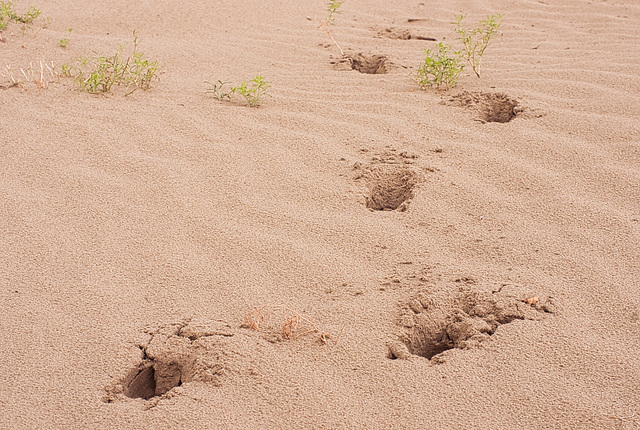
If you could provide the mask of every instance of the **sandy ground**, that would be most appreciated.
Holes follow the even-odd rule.
[[[346,0],[331,30],[347,56],[385,56],[384,75],[354,71],[316,22],[327,16],[325,2],[235,1],[198,2],[44,1],[17,5],[39,7],[50,26],[10,24],[0,43],[1,84],[8,84],[7,65],[14,70],[53,61],[56,69],[80,56],[112,55],[137,32],[141,51],[163,67],[151,90],[95,96],[75,90],[69,78],[42,87],[31,81],[0,91],[0,427],[13,429],[344,428],[640,428],[640,6],[632,1],[452,1]],[[472,23],[492,13],[503,13],[501,34],[484,54],[480,80],[466,68],[456,89],[420,91],[410,77],[434,43],[416,36],[457,44],[450,21],[460,12]],[[239,99],[224,103],[207,94],[205,81],[238,81],[262,74],[273,87],[259,108],[248,107]],[[489,111],[503,108],[517,115],[507,123],[487,122]],[[57,45],[73,29],[67,48]]]

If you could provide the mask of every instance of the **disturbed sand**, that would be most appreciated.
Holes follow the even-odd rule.
[[[46,79],[46,89],[31,81],[0,90],[0,229],[0,428],[194,428],[640,428],[640,6],[632,1],[423,2],[418,1],[346,0],[335,19],[333,35],[351,61],[346,61],[317,23],[327,15],[325,2],[230,1],[204,2],[53,1],[32,2],[52,24],[10,25],[0,43],[0,83],[7,87],[7,65],[16,70],[53,61],[56,69],[80,56],[111,55],[138,35],[142,52],[162,65],[162,73],[150,90],[96,96],[75,90],[71,79]],[[420,91],[410,77],[436,40],[456,43],[451,20],[464,12],[470,24],[492,13],[503,13],[501,34],[484,53],[480,80],[466,68],[456,89]],[[262,74],[273,87],[259,108],[213,99],[204,81],[238,81]],[[67,48],[57,45],[73,29]]]

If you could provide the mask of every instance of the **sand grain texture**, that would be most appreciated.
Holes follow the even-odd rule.
[[[0,422],[0,428],[489,428],[638,428],[640,424],[640,58],[640,6],[632,1],[417,2],[369,0],[344,2],[332,32],[352,58],[385,57],[384,74],[365,74],[351,69],[314,21],[325,17],[325,2],[224,1],[212,2],[74,2],[55,0],[32,4],[53,20],[48,29],[9,27],[0,43],[0,66],[25,67],[42,59],[60,65],[82,55],[112,54],[137,31],[145,55],[162,63],[163,73],[150,91],[95,96],[77,91],[64,79],[41,90],[34,84],[0,90]],[[445,93],[419,91],[409,76],[436,40],[454,41],[451,19],[463,11],[472,22],[492,13],[503,12],[502,36],[485,52],[479,80],[465,69],[458,87]],[[280,329],[288,315],[276,315],[258,331],[243,326],[245,314],[267,303],[294,309],[333,336],[323,345],[317,332],[287,340]],[[218,101],[205,93],[207,80],[239,81],[262,73],[273,87],[260,108]],[[57,46],[69,27],[74,29],[67,49]],[[493,112],[506,119],[513,110],[515,117],[504,123],[487,120]],[[507,108],[487,105],[487,100],[514,101]],[[396,210],[381,201],[389,196]]]

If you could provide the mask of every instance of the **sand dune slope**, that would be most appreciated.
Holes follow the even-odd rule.
[[[37,4],[50,26],[9,24],[0,43],[0,329],[0,428],[196,428],[637,428],[640,424],[640,179],[640,6],[630,1],[429,2],[346,0],[330,29],[349,61],[317,25],[327,14],[325,2],[229,1],[203,2],[75,2],[56,0]],[[503,13],[501,33],[483,55],[480,80],[466,67],[457,86],[449,91],[419,90],[411,77],[429,49],[441,41],[457,44],[451,20],[461,12],[471,24],[492,13]],[[41,60],[56,70],[82,56],[112,55],[123,45],[130,50],[135,29],[145,56],[162,64],[161,73],[150,89],[95,96],[75,89],[73,79],[48,77],[38,86]],[[209,81],[239,82],[262,74],[272,87],[258,108],[248,107],[241,98],[221,102],[206,92]],[[10,75],[22,67],[32,80],[11,86]],[[361,73],[350,66],[362,63],[380,74]],[[66,49],[58,44],[73,29]]]

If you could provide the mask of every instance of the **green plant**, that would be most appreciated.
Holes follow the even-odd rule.
[[[455,50],[449,45],[441,42],[436,46],[437,50],[425,50],[425,59],[418,69],[415,76],[417,84],[424,90],[429,87],[443,88],[446,89],[453,87],[457,84],[458,78],[464,67],[460,62],[460,52]]]
[[[471,29],[464,27],[464,15],[457,15],[454,23],[456,27],[455,31],[463,45],[463,51],[462,56],[470,65],[478,78],[480,77],[478,69],[480,65],[482,56],[489,45],[494,36],[498,33],[500,25],[500,21],[503,16],[502,14],[488,16],[479,22],[479,26]]]
[[[134,30],[133,51],[129,56],[123,54],[123,48],[117,53],[112,56],[104,56],[91,58],[85,57],[78,58],[75,65],[62,64],[62,75],[73,78],[79,89],[93,94],[98,93],[109,93],[114,85],[126,87],[127,92],[130,88],[134,88],[124,95],[129,95],[139,88],[144,89],[149,89],[153,78],[157,78],[157,73],[159,69],[158,61],[150,61],[144,58],[144,54],[138,50],[138,37]]]
[[[23,34],[26,32],[27,26],[31,26],[34,20],[41,14],[40,10],[32,6],[22,15],[17,13],[14,8],[14,4],[11,2],[0,1],[0,32],[5,31],[10,22],[20,23],[23,24],[22,29]],[[4,39],[0,34],[0,41],[4,41]]]
[[[29,7],[26,13],[21,15],[16,12],[14,8],[14,4],[11,2],[0,1],[0,22],[4,23],[6,28],[6,23],[12,21],[18,23],[27,24],[31,24],[41,13],[41,11],[33,6]]]
[[[68,28],[67,30],[68,34],[69,37],[61,39],[60,39],[58,43],[60,47],[66,48],[70,40],[70,37],[72,32],[72,28]]]
[[[250,107],[256,107],[261,104],[263,96],[267,95],[268,90],[271,86],[262,75],[258,75],[249,81],[244,80],[236,86],[231,86],[230,83],[219,80],[215,83],[207,81],[204,82],[212,86],[206,91],[207,94],[211,94],[216,98],[220,100],[231,100],[233,95],[237,94],[244,97]]]
[[[331,26],[335,24],[334,14],[340,13],[339,8],[344,2],[344,0],[328,0],[327,7],[328,15],[325,20],[318,23],[318,27],[324,32],[326,33],[336,46],[340,52],[344,58],[344,52],[340,46],[335,39],[331,30]]]
[[[35,19],[39,16],[40,16],[41,12],[40,10],[32,6],[31,6],[24,15],[20,15],[14,14],[14,18],[15,22],[21,23],[24,24],[32,24]]]
[[[340,13],[338,9],[340,8],[340,7],[344,2],[344,0],[329,0],[327,7],[329,14],[326,20],[327,24],[334,24],[334,20],[333,15],[337,13]]]
[[[13,4],[9,2],[0,1],[0,31],[6,30],[8,23],[12,21],[16,11],[13,10]]]

